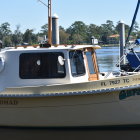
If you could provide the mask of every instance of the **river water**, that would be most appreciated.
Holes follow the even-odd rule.
[[[122,128],[82,128],[77,129],[75,128],[67,129],[69,128],[61,129],[52,129],[54,128],[49,129],[45,129],[35,128],[37,129],[29,128],[0,128],[0,140],[46,140],[92,140],[136,140],[140,139],[140,127],[133,127],[127,128],[129,127],[126,127]],[[108,72],[109,71],[118,71],[118,68],[115,66],[118,60],[119,48],[117,47],[103,47],[102,49],[98,50],[97,51],[97,57],[100,71],[102,72],[104,71]]]
[[[97,59],[99,67],[100,72],[107,72],[114,71],[118,71],[119,69],[120,68],[116,67],[116,65],[119,59],[119,47],[102,47],[102,48],[97,50],[96,53],[97,51]]]

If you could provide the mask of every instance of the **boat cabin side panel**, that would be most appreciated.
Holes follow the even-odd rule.
[[[84,58],[84,52],[81,50],[76,50],[58,49],[54,50],[48,49],[34,49],[30,50],[26,49],[12,49],[10,50],[4,51],[0,53],[0,58],[1,56],[4,60],[5,65],[4,68],[0,73],[0,86],[1,84],[0,90],[10,87],[39,86],[43,86],[41,85],[48,86],[46,85],[66,84],[84,82],[88,82],[88,78],[89,78],[87,67],[86,68],[87,63],[85,59]]]
[[[60,64],[58,61],[58,57],[65,58],[69,57],[67,56],[68,54],[66,50],[57,51],[53,51],[53,53],[49,51],[35,51],[37,50],[30,51],[26,51],[20,50],[16,51],[12,50],[14,51],[6,51],[0,54],[1,57],[3,57],[5,65],[3,71],[0,72],[0,85],[2,85],[2,87],[11,87],[30,86],[37,86],[46,85],[65,84],[70,83],[70,79],[67,59],[65,59],[64,64]]]

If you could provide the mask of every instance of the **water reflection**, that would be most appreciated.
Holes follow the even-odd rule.
[[[100,72],[116,71],[120,70],[118,69],[120,68],[116,67],[116,63],[118,62],[119,58],[119,47],[104,47],[101,49],[97,50],[97,58]]]
[[[93,128],[87,129],[49,129],[39,129],[19,128],[0,128],[0,139],[3,140],[91,140],[89,139],[96,140],[135,140],[140,138],[140,129],[138,128],[133,129],[131,128],[124,128],[126,129],[118,128],[113,129],[111,128],[97,129]]]

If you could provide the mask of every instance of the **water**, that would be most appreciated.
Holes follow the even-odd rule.
[[[102,47],[102,48],[97,50],[97,59],[99,67],[100,72],[105,72],[114,71],[118,71],[119,69],[120,68],[116,67],[116,65],[119,59],[119,47]]]
[[[124,129],[125,128],[112,128],[97,129],[93,128],[87,129],[65,129],[35,129],[21,128],[0,128],[0,139],[3,140],[139,140],[140,138],[140,129],[138,128],[132,129],[128,128]]]

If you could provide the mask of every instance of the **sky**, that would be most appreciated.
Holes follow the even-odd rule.
[[[126,24],[131,25],[131,23],[137,3],[138,0],[52,0],[52,15],[56,13],[59,17],[59,25],[60,25],[65,28],[65,29],[69,27],[76,21],[81,21],[85,23],[87,25],[93,24],[100,25],[106,23],[106,20],[112,20],[115,25],[118,21],[123,20]],[[41,26],[47,23],[48,22],[47,15],[48,17],[47,7],[46,7],[37,0],[0,0],[0,25],[5,22],[11,23],[10,24],[11,30],[13,31],[15,30],[17,25],[20,25],[20,29],[23,33],[26,29],[34,29],[35,32],[39,32],[41,30]],[[137,21],[140,25],[140,13],[139,11],[137,18]],[[43,2],[47,4],[48,0],[42,0]]]

